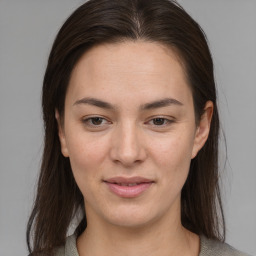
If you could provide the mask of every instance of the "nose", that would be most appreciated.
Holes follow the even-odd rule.
[[[117,163],[121,163],[125,167],[132,166],[137,163],[143,162],[146,159],[147,155],[146,156],[145,142],[142,135],[139,127],[136,127],[136,124],[130,122],[130,123],[123,124],[116,128],[116,130],[113,134],[111,145],[111,151],[110,155],[112,160]]]

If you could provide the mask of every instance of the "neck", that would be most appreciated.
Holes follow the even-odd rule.
[[[146,224],[140,227],[123,227],[117,226],[107,223],[103,223],[99,220],[95,222],[93,226],[88,225],[84,233],[78,238],[77,243],[78,251],[80,256],[100,256],[104,255],[119,256],[121,255],[126,256],[135,256],[139,255],[144,256],[157,256],[182,255],[195,256],[199,254],[199,237],[187,230],[181,225],[181,221],[172,218],[172,222],[163,220]]]

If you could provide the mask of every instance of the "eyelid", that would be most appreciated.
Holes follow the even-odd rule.
[[[155,127],[162,128],[160,127],[165,127],[169,125],[170,125],[175,122],[175,118],[168,117],[164,116],[153,116],[155,117],[151,117],[147,123],[152,121],[156,119],[164,119],[167,124],[163,125],[152,125]]]
[[[98,128],[102,128],[102,127],[107,124],[94,125],[87,122],[90,121],[90,120],[98,118],[104,120],[108,123],[112,123],[109,121],[104,117],[98,115],[96,116],[87,116],[82,118],[82,120],[83,124],[89,127],[97,129]],[[171,117],[161,116],[154,116],[152,117],[151,117],[145,122],[146,124],[155,120],[156,119],[163,119],[168,124],[160,125],[154,125],[153,123],[153,126],[159,128],[163,128],[170,125],[175,122],[175,118]]]
[[[107,119],[101,116],[97,116],[99,115],[95,116],[89,116],[83,117],[81,121],[82,121],[83,124],[89,127],[96,128],[101,128],[106,124],[95,125],[88,123],[89,120],[90,122],[90,120],[98,118],[106,121],[109,123],[110,123]]]

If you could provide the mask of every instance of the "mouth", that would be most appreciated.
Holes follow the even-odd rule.
[[[140,177],[133,177],[129,178],[119,177],[115,177],[110,179],[104,180],[105,183],[108,187],[111,192],[120,197],[127,198],[132,198],[137,197],[144,193],[150,188],[153,183],[156,183],[152,180],[147,179]]]

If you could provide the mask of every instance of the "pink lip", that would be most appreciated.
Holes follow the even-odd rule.
[[[150,187],[154,182],[154,181],[145,178],[139,177],[132,177],[128,178],[122,177],[116,177],[105,180],[104,181],[106,185],[107,185],[111,192],[121,197],[128,198],[132,198],[136,197],[140,195]]]

